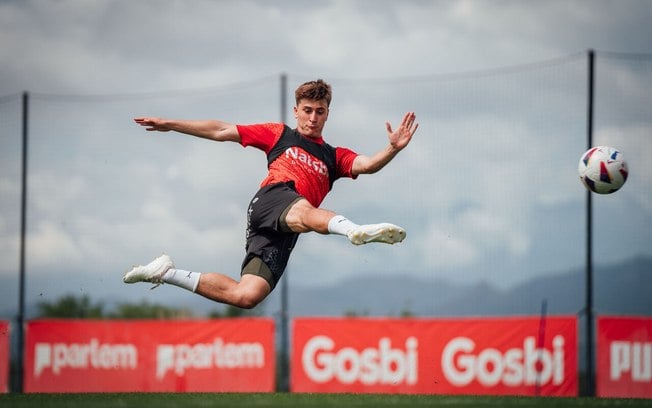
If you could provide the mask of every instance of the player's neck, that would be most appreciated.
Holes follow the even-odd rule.
[[[324,140],[322,135],[316,136],[311,136],[303,134],[299,131],[297,132],[304,138],[310,141],[315,143],[320,144],[324,143]]]

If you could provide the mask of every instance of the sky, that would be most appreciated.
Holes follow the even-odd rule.
[[[624,152],[631,176],[622,190],[610,196],[594,197],[594,257],[597,263],[617,262],[637,256],[652,256],[652,164],[651,45],[652,1],[409,1],[140,1],[100,0],[0,1],[0,277],[3,283],[0,317],[15,314],[20,224],[20,93],[30,92],[30,148],[26,260],[28,300],[51,301],[66,293],[90,295],[93,299],[153,298],[143,285],[124,286],[120,278],[127,269],[167,252],[181,269],[222,272],[237,278],[243,253],[246,206],[265,174],[265,156],[255,149],[201,140],[186,135],[145,133],[131,119],[143,115],[197,119],[215,118],[238,124],[280,121],[280,77],[288,75],[286,122],[293,125],[291,92],[303,81],[322,78],[333,85],[334,98],[324,136],[328,142],[370,155],[386,146],[385,121],[397,125],[405,111],[415,111],[420,127],[410,146],[378,174],[338,181],[324,205],[359,223],[392,222],[406,227],[408,235],[404,244],[355,247],[339,236],[302,235],[285,276],[293,286],[331,285],[356,275],[377,279],[398,274],[429,281],[485,282],[505,289],[535,277],[583,266],[585,258],[585,191],[577,179],[577,161],[586,148],[586,84],[587,50],[596,49],[596,93],[594,143],[612,145]]]

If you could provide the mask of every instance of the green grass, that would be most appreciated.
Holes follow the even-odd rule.
[[[143,393],[94,393],[92,394],[10,394],[0,395],[0,407],[5,408],[21,407],[54,408],[151,407],[162,408],[171,407],[277,407],[282,408],[308,407],[312,408],[327,407],[347,408],[352,407],[372,408],[393,407],[536,407],[544,408],[559,407],[652,407],[652,400],[634,399],[563,398],[503,397],[473,396],[392,395],[368,394],[305,394],[283,393],[270,394],[250,393]]]

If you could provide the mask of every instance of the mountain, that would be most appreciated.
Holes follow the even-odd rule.
[[[427,281],[406,277],[385,277],[381,279],[355,278],[327,287],[312,288],[292,287],[289,294],[290,311],[292,315],[324,315],[341,316],[347,314],[387,316],[397,316],[407,313],[417,316],[471,316],[540,314],[544,299],[547,303],[547,312],[551,314],[577,314],[585,308],[586,297],[585,286],[585,270],[577,269],[538,277],[507,290],[500,290],[485,282],[464,285],[438,280]],[[594,311],[599,314],[652,315],[652,259],[640,257],[617,264],[594,267]]]
[[[365,276],[349,279],[330,286],[306,287],[290,284],[288,298],[290,316],[342,316],[346,315],[391,316],[397,317],[406,314],[422,317],[519,315],[538,315],[541,311],[542,301],[546,300],[548,314],[578,314],[585,308],[585,273],[582,268],[543,275],[508,289],[500,289],[487,282],[464,284],[438,279],[416,279],[405,274],[372,278]],[[614,264],[594,267],[594,311],[599,314],[652,315],[652,258],[641,257]],[[67,293],[88,295],[92,302],[102,302],[108,310],[120,303],[139,303],[144,297],[149,302],[190,309],[198,316],[221,310],[223,306],[166,284],[155,291],[133,289],[129,293],[119,281],[116,290],[110,291],[106,284],[95,289],[85,282],[83,291],[60,285],[66,280],[52,273],[42,285],[52,289],[47,298],[49,302]],[[16,317],[17,301],[17,284],[15,278],[0,277],[0,319],[12,319]],[[269,299],[257,308],[260,314],[276,316],[280,307],[280,288],[277,288]],[[26,304],[26,317],[31,318],[37,315],[37,303],[42,300],[28,298]],[[135,292],[141,297],[133,298]]]

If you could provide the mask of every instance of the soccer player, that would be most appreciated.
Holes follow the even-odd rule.
[[[221,273],[199,273],[177,269],[169,256],[164,254],[144,266],[136,266],[123,276],[124,283],[149,282],[158,285],[166,283],[181,287],[218,302],[242,308],[254,308],[273,290],[281,277],[300,233],[314,231],[323,234],[336,234],[345,236],[355,245],[377,242],[392,244],[402,241],[406,235],[405,229],[389,223],[358,225],[343,216],[319,207],[335,180],[341,177],[357,178],[358,175],[375,173],[388,164],[410,141],[418,127],[414,112],[405,113],[400,125],[394,130],[388,121],[386,125],[389,142],[387,146],[372,156],[360,155],[347,148],[331,146],[324,141],[322,132],[329,115],[329,107],[332,95],[330,85],[320,79],[304,83],[296,89],[294,113],[297,123],[295,130],[281,123],[237,125],[218,120],[173,120],[151,117],[137,117],[135,122],[150,131],[173,131],[221,142],[228,141],[260,149],[267,155],[268,173],[249,205],[247,213],[246,250],[239,282]]]

